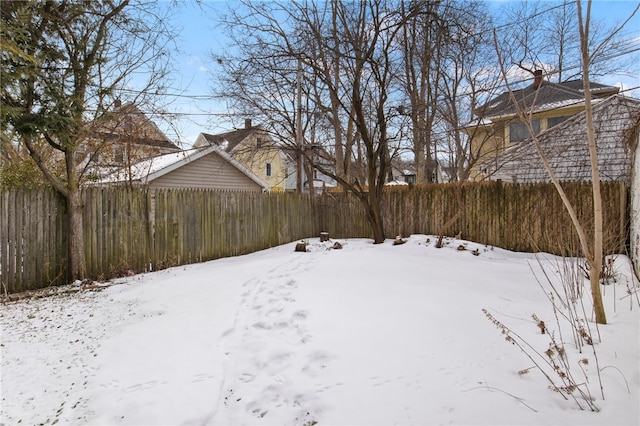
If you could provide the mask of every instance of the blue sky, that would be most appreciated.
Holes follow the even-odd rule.
[[[185,148],[190,146],[200,132],[217,133],[231,130],[234,125],[241,126],[244,122],[244,117],[238,117],[235,123],[223,121],[216,114],[225,108],[223,104],[202,99],[212,93],[212,83],[209,71],[211,52],[223,52],[229,48],[227,41],[221,29],[216,27],[218,16],[236,3],[232,1],[214,1],[208,0],[199,5],[194,2],[177,3],[180,8],[174,19],[174,23],[180,31],[178,41],[179,50],[173,54],[176,61],[176,72],[172,86],[184,96],[177,99],[171,104],[170,109],[183,114],[182,118],[173,123],[179,132],[179,140]],[[598,0],[593,2],[592,17],[605,20],[608,24],[620,23],[631,14],[639,1]],[[597,80],[606,84],[617,85],[621,83],[626,87],[640,87],[640,65],[637,65],[634,76],[629,75],[623,76],[617,75]],[[624,30],[628,34],[635,34],[640,39],[640,14],[637,14]],[[513,0],[500,0],[492,2],[498,11],[504,5],[511,4]],[[633,93],[637,98],[640,89]],[[171,137],[175,137],[171,132],[167,132]]]

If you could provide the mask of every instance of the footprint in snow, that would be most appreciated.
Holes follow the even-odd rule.
[[[262,321],[261,321],[254,323],[252,326],[253,328],[263,330],[270,330],[271,328],[272,327],[268,324]]]
[[[258,418],[263,418],[268,412],[269,411],[258,406],[256,402],[252,402],[248,404],[247,405],[246,410],[252,414],[254,416]]]
[[[295,321],[293,322],[304,320],[308,318],[308,312],[303,310],[297,310],[299,311],[295,311],[292,315],[292,321]]]
[[[256,377],[255,374],[248,373],[244,373],[237,379],[240,381],[244,383],[248,383],[252,382],[255,378]]]

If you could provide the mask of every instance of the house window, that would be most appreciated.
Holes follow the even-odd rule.
[[[266,163],[266,176],[268,177],[272,176],[272,167],[271,163]]]
[[[261,138],[257,138],[256,141],[256,146],[257,148],[261,148],[263,145],[263,140]]]
[[[514,122],[509,124],[509,138],[510,142],[518,142],[523,141],[527,139],[531,136],[528,126],[524,123],[520,122]],[[535,134],[540,133],[540,120],[536,119],[531,121],[531,125]]]
[[[412,174],[408,174],[404,175],[404,180],[406,183],[410,183],[415,184],[417,180],[417,179],[416,175]]]
[[[557,117],[549,118],[547,120],[547,128],[550,128],[558,124],[559,124],[569,118],[571,117],[569,116],[559,116],[561,117]]]

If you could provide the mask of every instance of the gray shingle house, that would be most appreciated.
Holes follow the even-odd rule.
[[[640,123],[640,100],[619,95],[614,95],[593,105],[593,113],[596,141],[598,152],[600,178],[604,181],[623,181],[631,184],[632,165],[637,151],[637,130]],[[538,135],[539,144],[555,175],[560,181],[591,180],[591,170],[586,127],[586,113],[583,111],[554,126]],[[530,138],[508,148],[493,160],[483,165],[484,171],[490,180],[501,180],[514,183],[541,182],[548,182],[550,179],[535,145]]]

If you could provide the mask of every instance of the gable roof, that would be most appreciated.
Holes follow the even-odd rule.
[[[268,184],[261,179],[250,170],[234,159],[227,153],[215,144],[208,147],[191,149],[150,158],[139,162],[131,166],[129,176],[129,169],[125,167],[112,170],[98,181],[93,183],[113,183],[126,182],[130,180],[143,184],[147,184],[161,177],[186,165],[210,154],[215,153],[265,190],[269,190]]]
[[[546,81],[542,81],[539,86],[532,84],[522,89],[513,91],[513,96],[520,107],[526,111],[533,109],[533,112],[537,112],[574,105],[581,105],[584,101],[583,80],[574,80],[561,83],[554,83]],[[505,92],[475,110],[474,114],[485,117],[508,117],[516,114],[516,109],[509,92]],[[618,93],[619,88],[598,83],[590,82],[589,86],[596,101],[600,97]]]
[[[175,145],[141,109],[132,103],[126,103],[121,105],[117,104],[108,119],[98,125],[96,133],[106,139],[113,139],[126,138],[127,140],[137,144],[160,148],[166,151],[180,151],[179,147]]]
[[[598,156],[600,178],[604,181],[629,181],[634,147],[629,134],[640,125],[640,100],[619,95],[614,95],[593,106],[593,116]],[[539,144],[558,180],[562,181],[577,180],[590,181],[592,177],[586,127],[586,112],[583,111],[538,135]],[[487,168],[492,180],[500,179],[511,182],[546,182],[551,181],[531,138],[509,148],[497,157]]]
[[[274,142],[270,135],[260,126],[251,126],[249,123],[248,127],[214,135],[206,133],[200,133],[197,138],[193,146],[197,148],[212,146],[217,146],[239,160],[244,164],[251,164],[250,159],[259,153],[264,153],[268,151],[277,153],[284,162],[288,159],[287,154],[284,148]],[[261,140],[261,144],[253,142],[249,144],[244,143],[252,136],[256,136],[256,142]]]

